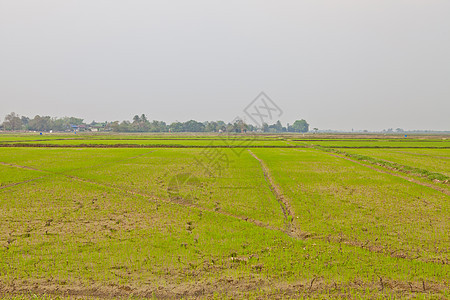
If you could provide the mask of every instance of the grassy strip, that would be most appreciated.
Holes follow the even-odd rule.
[[[167,144],[152,144],[148,145],[134,144],[39,144],[22,143],[18,144],[0,144],[0,147],[19,147],[30,148],[34,147],[41,148],[246,148],[244,149],[251,148],[306,148],[306,146],[302,146],[280,145],[189,145]]]
[[[380,166],[394,170],[413,175],[426,178],[432,181],[447,184],[449,185],[450,177],[440,173],[432,172],[427,170],[409,166],[383,160],[375,158],[368,156],[358,154],[354,154],[338,150],[331,148],[319,146],[315,146],[314,148],[327,152],[330,152],[343,155],[347,157],[361,161],[367,162],[374,165]]]
[[[406,148],[419,149],[450,149],[450,147],[444,146],[408,146],[410,145],[404,146],[336,146],[330,145],[332,146],[321,146],[319,147],[326,148],[330,148],[334,149],[339,148],[346,149],[344,148],[353,149],[402,149]],[[314,146],[318,146],[320,145],[316,145]]]

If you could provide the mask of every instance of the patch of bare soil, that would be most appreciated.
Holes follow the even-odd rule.
[[[275,282],[268,279],[253,278],[245,279],[240,279],[229,277],[223,277],[215,281],[201,281],[190,283],[173,284],[169,283],[163,286],[151,285],[142,286],[94,283],[87,286],[86,284],[52,280],[16,281],[9,284],[0,284],[0,295],[11,297],[15,295],[28,296],[33,299],[35,295],[45,295],[60,296],[81,299],[97,298],[106,299],[135,297],[165,299],[210,299],[218,295],[239,299],[245,298],[249,295],[257,295],[257,299],[290,299],[302,297],[314,298],[318,297],[341,298],[351,298],[356,294],[363,295],[377,295],[382,297],[391,296],[403,298],[413,298],[425,294],[436,299],[444,299],[443,291],[448,290],[447,284],[426,281],[412,282],[404,282],[391,280],[380,277],[374,282],[365,282],[357,279],[351,282],[345,283],[327,282],[320,277],[299,281],[293,283]],[[351,295],[348,290],[352,290]]]

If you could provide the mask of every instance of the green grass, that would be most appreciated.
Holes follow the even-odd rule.
[[[426,178],[433,181],[448,184],[450,180],[450,177],[440,173],[427,171],[428,170],[401,164],[394,162],[369,156],[359,154],[350,152],[346,152],[341,150],[319,147],[316,146],[317,149],[320,149],[326,152],[332,152],[364,162],[394,170]],[[446,169],[444,169],[444,173],[447,173]],[[412,163],[411,160],[407,162]]]
[[[185,297],[261,299],[278,297],[291,298],[311,297],[382,298],[388,297],[447,298],[449,294],[450,201],[446,194],[392,175],[386,174],[316,149],[251,149],[267,165],[271,178],[292,209],[291,216],[285,217],[275,194],[258,161],[246,149],[154,149],[26,148],[0,148],[0,181],[5,188],[0,189],[0,297],[3,293],[11,299],[51,299],[77,289],[90,297],[180,298]],[[205,158],[205,153],[226,155],[230,162],[212,177],[197,161]],[[167,192],[175,175],[189,174],[190,184],[182,186],[176,195]],[[286,219],[292,219],[293,226],[300,231],[300,235],[286,233]],[[439,150],[439,156],[448,155],[448,150]],[[7,187],[9,183],[24,183]],[[37,170],[16,167],[27,166]]]
[[[303,141],[299,140],[294,140],[294,142],[301,144],[309,144],[317,146],[327,147],[334,148],[450,148],[450,139],[426,139],[408,138],[403,140],[399,139],[366,139],[356,140],[349,138],[351,139],[337,140],[320,140],[316,141],[312,140]]]
[[[122,139],[117,140],[109,139],[102,140],[98,139],[92,139],[86,140],[82,139],[66,140],[53,140],[29,142],[25,141],[20,143],[47,145],[142,145],[165,146],[239,146],[237,147],[246,146],[286,146],[287,144],[283,141],[272,141],[250,140],[252,139],[245,140],[227,139],[210,140],[201,140],[197,139],[195,140],[183,139],[185,140],[177,139],[170,140],[160,139],[147,140],[141,139],[130,140]]]
[[[435,261],[446,260],[449,252],[443,251],[450,243],[448,234],[450,227],[448,220],[450,213],[450,206],[447,195],[431,189],[388,174],[380,173],[352,162],[329,156],[316,150],[286,151],[258,150],[253,151],[264,159],[273,172],[274,176],[291,201],[296,213],[298,226],[303,230],[323,238],[339,239],[343,237],[360,245],[367,243],[373,247],[382,249],[387,252],[400,251],[406,256]]]
[[[41,172],[35,171],[26,170],[7,165],[0,165],[0,188],[26,181],[35,179],[46,174],[42,174]]]
[[[447,176],[450,176],[450,151],[442,149],[407,149],[379,149],[375,150],[369,149],[345,149],[345,152],[354,154],[358,154],[375,158],[382,159],[382,160],[403,165],[407,165],[416,168],[429,171],[429,172],[440,173]]]

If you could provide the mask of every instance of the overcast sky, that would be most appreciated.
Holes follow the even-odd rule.
[[[243,116],[243,109],[263,90],[284,111],[281,120],[284,124],[304,117],[314,128],[343,130],[360,129],[377,130],[388,128],[450,130],[450,1],[418,0],[327,1],[313,0],[206,1],[96,0],[0,0],[0,119],[12,111],[24,115],[79,116],[87,121],[122,120],[144,112],[150,118],[168,122],[194,119],[231,121],[237,116]]]

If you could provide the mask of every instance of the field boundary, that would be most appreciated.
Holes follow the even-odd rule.
[[[0,147],[6,148],[8,147],[15,148],[13,147],[36,148],[246,148],[244,149],[251,148],[306,148],[306,146],[294,145],[181,145],[159,144],[152,145],[130,144],[80,144],[76,145],[64,144],[41,144],[19,143],[13,144],[0,144]]]
[[[425,147],[419,146],[328,146],[316,145],[312,144],[312,145],[317,146],[324,148],[335,149],[333,148],[340,149],[450,149],[450,147],[446,146],[441,146],[443,147],[437,146],[423,146]]]
[[[418,156],[422,156],[434,158],[441,159],[446,159],[444,160],[450,159],[450,157],[440,156],[430,155],[432,154],[417,153],[401,151],[390,151],[388,152],[395,153],[400,153],[410,155]]]
[[[265,178],[272,192],[276,198],[283,212],[285,220],[286,226],[286,233],[291,236],[297,238],[304,238],[310,235],[302,233],[299,229],[297,229],[293,223],[295,217],[293,211],[292,207],[287,199],[284,195],[281,189],[275,182],[271,174],[270,170],[264,161],[257,156],[248,148],[248,152],[259,162]]]
[[[355,153],[350,153],[342,151],[336,150],[324,149],[320,147],[315,148],[327,152],[331,152],[345,156],[356,160],[365,162],[374,165],[383,167],[387,169],[398,171],[406,174],[410,174],[419,177],[425,178],[432,181],[444,184],[449,184],[450,178],[443,174],[435,172],[431,172],[427,170],[409,166],[369,156]]]
[[[52,174],[48,174],[50,175],[46,175],[38,177],[23,181],[17,182],[2,186],[0,186],[0,190],[23,184],[38,180],[49,176]]]
[[[360,161],[353,159],[349,157],[331,153],[326,151],[323,151],[327,154],[334,157],[344,159],[353,162],[371,169],[380,173],[388,174],[394,176],[398,177],[413,183],[433,189],[442,193],[446,195],[450,196],[450,191],[446,189],[442,188],[441,188],[430,183],[425,183],[410,177],[401,175],[396,173],[390,172],[388,170],[384,170],[368,164],[363,163]],[[378,167],[384,168],[386,168],[382,166]]]

